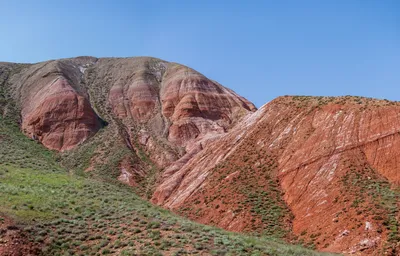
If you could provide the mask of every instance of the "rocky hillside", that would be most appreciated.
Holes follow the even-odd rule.
[[[117,180],[129,184],[136,193],[152,202],[202,223],[214,225],[228,230],[282,238],[291,243],[299,243],[323,251],[368,255],[398,255],[400,245],[399,226],[400,212],[400,173],[397,166],[399,160],[400,126],[398,119],[400,103],[356,97],[279,97],[256,111],[255,106],[229,89],[185,66],[153,58],[107,58],[79,57],[33,64],[0,63],[0,112],[3,117],[18,122],[23,133],[32,139],[57,152],[57,160],[64,168],[84,176],[90,176],[113,183]]]
[[[398,167],[400,152],[400,125],[399,121],[400,103],[356,97],[280,97],[267,104],[255,113],[248,116],[229,133],[210,145],[177,171],[164,174],[161,182],[153,196],[152,201],[186,215],[203,223],[211,223],[233,231],[257,231],[270,234],[280,234],[287,237],[292,233],[307,244],[314,244],[318,250],[352,254],[359,253],[366,255],[398,255],[400,246],[399,228],[400,208],[400,173]]]
[[[51,149],[66,153],[61,154],[64,162],[69,168],[82,172],[102,173],[104,177],[117,178],[136,187],[140,192],[150,195],[159,170],[179,160],[185,162],[208,142],[225,133],[244,116],[257,109],[253,105],[230,90],[187,67],[153,58],[142,57],[136,58],[114,58],[98,59],[90,57],[77,57],[79,58],[58,60],[29,65],[25,64],[0,63],[1,95],[3,99],[0,111],[4,117],[11,116],[19,121],[24,134]]]
[[[120,183],[111,184],[87,177],[72,174],[57,162],[57,153],[48,150],[41,145],[23,135],[17,125],[9,120],[0,118],[0,256],[8,256],[103,255],[120,255],[125,256],[142,255],[261,255],[278,256],[282,255],[303,256],[328,255],[303,248],[299,246],[289,245],[270,237],[257,237],[229,232],[213,227],[197,224],[161,208],[153,205],[137,196],[130,187]]]

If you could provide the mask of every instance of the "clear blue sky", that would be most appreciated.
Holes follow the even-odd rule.
[[[165,1],[100,1],[83,0],[55,1],[34,0],[28,1],[0,0],[0,61],[21,62],[36,62],[52,59],[85,55],[104,57],[152,56],[184,64],[233,89],[259,106],[280,95],[356,95],[400,100],[400,0],[323,0],[227,1]]]

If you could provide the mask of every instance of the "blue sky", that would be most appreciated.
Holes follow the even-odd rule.
[[[400,0],[327,0],[225,1],[100,1],[83,0],[57,1],[22,1],[0,0],[0,61],[21,62],[36,62],[52,59],[87,55],[102,57],[152,56],[187,65],[241,94],[259,106],[281,95],[355,95],[400,100]]]

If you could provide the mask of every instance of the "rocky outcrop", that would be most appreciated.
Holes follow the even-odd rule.
[[[31,65],[27,65],[8,79],[8,90],[12,92],[14,98],[20,110],[21,116],[21,128],[26,135],[40,142],[48,148],[60,151],[68,150],[75,147],[97,132],[101,125],[101,121],[92,108],[87,95],[81,87],[82,74],[79,64],[84,60],[79,58],[74,61],[53,61]]]
[[[217,83],[212,81],[195,71],[177,64],[173,64],[168,67],[164,76],[160,93],[160,99],[162,103],[162,114],[170,121],[169,134],[168,139],[175,144],[191,149],[193,141],[199,141],[207,135],[214,134],[223,134],[236,122],[243,116],[256,109],[253,104]]]
[[[285,227],[301,239],[316,245],[319,250],[352,253],[359,252],[368,255],[384,251],[395,253],[399,238],[396,230],[399,226],[399,195],[393,188],[398,187],[400,174],[396,165],[399,155],[398,148],[400,129],[398,119],[400,111],[400,103],[353,97],[330,98],[304,97],[282,97],[273,101],[245,119],[230,132],[217,141],[209,145],[182,167],[164,177],[153,196],[153,202],[176,211],[184,213],[190,217],[204,223],[211,223],[234,231],[253,230],[264,225],[263,231],[275,224],[267,217],[272,214],[290,223]],[[285,207],[277,200],[270,200],[276,196],[282,196],[293,216],[285,213]],[[273,182],[277,182],[281,195],[274,193],[277,188]],[[268,204],[263,204],[261,200],[268,200]],[[258,195],[258,199],[253,199],[253,194]]]
[[[48,148],[60,151],[68,150],[73,148],[81,143],[96,132],[100,127],[100,120],[91,107],[89,102],[85,97],[78,94],[64,77],[56,77],[53,81],[43,86],[39,92],[32,98],[32,103],[23,108],[22,123],[22,128],[23,132],[33,139],[40,141],[44,145]]]

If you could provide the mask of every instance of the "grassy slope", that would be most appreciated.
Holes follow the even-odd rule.
[[[0,212],[14,218],[27,231],[34,242],[44,244],[43,255],[96,255],[100,254],[129,255],[137,254],[148,255],[200,254],[261,255],[318,255],[320,254],[297,246],[289,246],[272,239],[252,237],[228,232],[215,228],[194,223],[152,205],[136,196],[128,187],[105,183],[71,174],[57,164],[55,155],[21,134],[17,126],[0,118]]]

